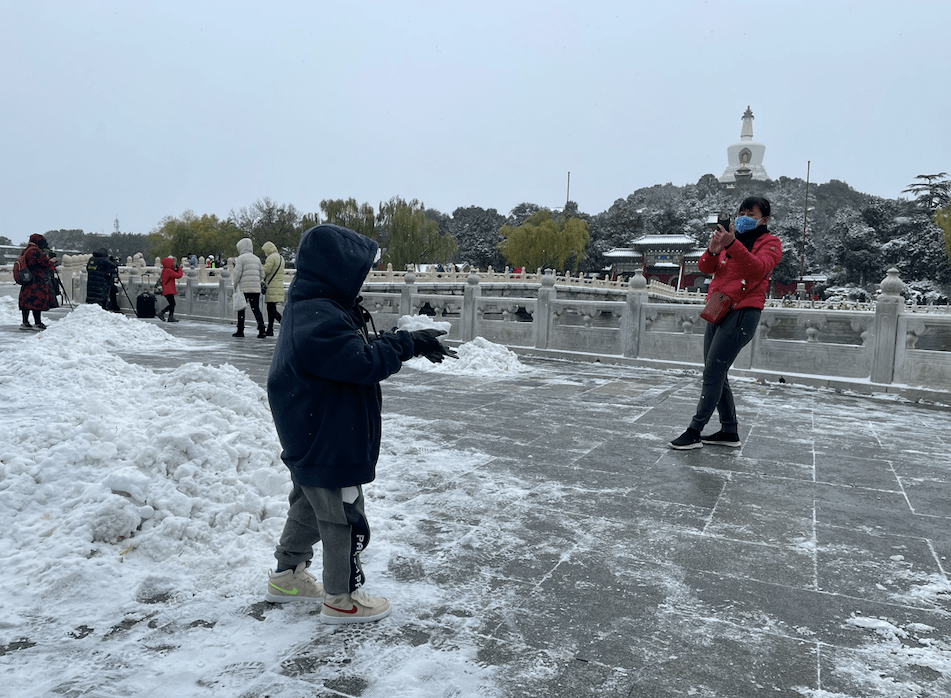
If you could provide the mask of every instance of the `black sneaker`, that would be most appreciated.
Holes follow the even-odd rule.
[[[668,443],[672,449],[683,450],[693,449],[702,447],[701,436],[700,432],[694,429],[689,428],[680,436]]]
[[[702,444],[719,445],[733,447],[740,447],[741,443],[738,434],[727,433],[721,430],[711,435],[701,437]]]

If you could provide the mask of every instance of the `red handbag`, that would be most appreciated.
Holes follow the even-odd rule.
[[[734,302],[729,296],[722,292],[708,293],[706,304],[703,311],[701,312],[700,317],[712,324],[716,325],[720,323],[734,306]]]

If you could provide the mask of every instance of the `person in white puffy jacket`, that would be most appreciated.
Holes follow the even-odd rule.
[[[258,338],[266,338],[263,317],[259,306],[262,286],[265,280],[264,268],[262,262],[253,252],[253,241],[249,238],[243,238],[237,242],[236,246],[239,256],[235,259],[232,280],[235,291],[240,291],[244,294],[247,304],[253,312],[258,328]],[[237,330],[232,336],[237,337],[244,337],[244,330],[246,309],[242,309],[237,312],[238,325]]]

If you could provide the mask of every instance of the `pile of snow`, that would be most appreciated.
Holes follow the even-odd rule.
[[[12,651],[4,685],[14,695],[98,695],[103,687],[124,695],[238,695],[252,683],[262,683],[261,693],[300,695],[301,683],[281,666],[313,642],[345,651],[332,626],[319,625],[310,604],[262,609],[266,578],[285,521],[290,483],[264,390],[235,367],[187,363],[173,370],[156,370],[123,361],[115,349],[159,353],[188,344],[167,334],[161,326],[84,305],[39,333],[15,332],[0,356],[0,402],[0,521],[3,573],[0,577],[0,652]],[[449,604],[476,618],[485,602],[480,590],[434,587],[427,580],[395,582],[382,571],[413,558],[418,522],[406,511],[401,488],[455,469],[472,469],[489,456],[447,448],[422,437],[427,424],[385,416],[385,445],[378,470],[386,476],[366,488],[371,525],[378,534],[364,556],[370,592],[395,599],[394,620],[366,636],[346,641],[347,661],[369,680],[377,696],[410,689],[421,695],[431,680],[459,698],[496,695],[495,670],[479,664],[473,644],[411,646],[393,639],[414,609]],[[317,673],[339,674],[332,663]]]
[[[132,554],[154,560],[202,558],[223,545],[245,547],[240,536],[263,536],[273,545],[273,529],[265,532],[264,521],[281,515],[289,478],[279,459],[280,448],[264,391],[236,368],[226,365],[216,368],[191,362],[164,374],[129,364],[111,352],[117,347],[135,351],[179,348],[183,343],[157,326],[103,311],[99,306],[81,306],[43,332],[30,335],[2,355],[7,370],[0,380],[0,399],[7,408],[0,440],[0,517],[12,524],[0,530],[0,548],[11,552],[5,559],[6,571],[32,577],[32,594],[61,593],[87,585]]]
[[[404,364],[416,370],[470,376],[495,377],[527,372],[532,370],[520,362],[517,355],[507,348],[480,337],[462,344],[455,349],[458,359],[446,358],[441,363],[435,364],[421,357],[410,360]],[[396,326],[403,330],[410,331],[433,328],[449,333],[452,324],[444,321],[434,321],[430,316],[402,316]]]

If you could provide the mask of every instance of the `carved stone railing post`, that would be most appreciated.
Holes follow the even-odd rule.
[[[198,293],[198,270],[191,267],[185,267],[185,307],[182,315],[191,315],[195,309],[195,297]]]
[[[461,334],[460,338],[462,342],[472,341],[477,336],[478,300],[481,295],[480,278],[477,272],[472,268],[466,280],[466,286],[463,292],[463,301],[460,316],[461,325],[460,330]]]
[[[648,300],[647,282],[639,268],[630,280],[628,292],[626,298],[626,308],[621,320],[621,342],[622,352],[625,357],[635,358],[639,355],[640,339],[645,330],[644,307]]]
[[[222,268],[218,280],[219,287],[218,298],[218,312],[220,318],[230,318],[232,305],[231,301],[233,290],[230,281],[230,271],[226,268]]]
[[[417,290],[415,286],[416,274],[411,270],[407,270],[403,278],[404,284],[401,290],[400,305],[400,316],[414,315],[415,297]]]
[[[555,279],[552,270],[547,270],[541,278],[541,285],[537,293],[537,300],[534,315],[533,313],[534,347],[541,349],[547,349],[550,345],[552,318],[551,307],[556,298]]]
[[[888,269],[886,278],[880,283],[882,294],[877,301],[875,309],[875,326],[873,342],[873,357],[871,381],[875,383],[893,383],[898,338],[897,336],[898,322],[904,303],[900,293],[904,285],[898,275],[898,271],[895,267]],[[905,337],[900,339],[904,343]]]

